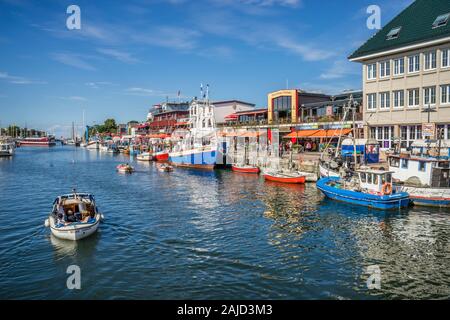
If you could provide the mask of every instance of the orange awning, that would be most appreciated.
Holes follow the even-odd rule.
[[[162,133],[158,133],[160,134],[149,134],[148,133],[147,138],[153,138],[164,139],[170,137],[170,135]]]
[[[309,137],[316,133],[317,132],[321,130],[317,129],[314,129],[316,130],[300,130],[292,132],[284,137],[285,138],[298,138]]]
[[[294,138],[330,138],[334,136],[345,135],[349,134],[352,130],[353,129],[318,129],[314,130],[301,130],[295,131],[285,136],[284,138],[289,138],[287,139]]]
[[[261,132],[247,132],[240,134],[239,137],[259,137],[261,134]]]

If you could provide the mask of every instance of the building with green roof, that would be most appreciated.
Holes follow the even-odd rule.
[[[404,148],[409,147],[413,141],[428,138],[435,138],[439,134],[450,140],[450,0],[416,0],[348,57],[350,61],[359,62],[363,65],[364,120],[366,137],[378,140],[382,148],[391,148],[394,140],[399,140]]]

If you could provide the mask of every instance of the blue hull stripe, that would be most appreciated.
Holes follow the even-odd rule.
[[[206,152],[200,152],[182,155],[183,156],[171,156],[169,157],[169,161],[173,162],[174,164],[193,165],[215,165],[216,163],[216,151],[208,151]]]

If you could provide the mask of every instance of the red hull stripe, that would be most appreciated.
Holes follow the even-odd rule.
[[[288,178],[276,177],[268,175],[264,175],[265,179],[271,181],[287,183],[300,184],[306,183],[305,182],[306,178],[304,176],[295,178]]]

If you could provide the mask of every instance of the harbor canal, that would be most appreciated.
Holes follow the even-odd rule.
[[[18,148],[14,158],[0,158],[0,180],[2,184],[0,195],[0,278],[1,298],[8,299],[323,299],[448,299],[450,295],[450,219],[448,210],[416,207],[400,211],[382,212],[325,199],[313,184],[293,186],[266,182],[261,177],[218,170],[212,172],[178,169],[171,173],[159,172],[153,163],[138,163],[123,155],[113,155],[66,146],[51,148]],[[56,196],[73,189],[94,194],[105,219],[96,234],[79,242],[69,242],[54,238],[44,224]],[[71,264],[81,267],[81,290],[68,290],[66,270]],[[369,290],[367,284],[369,266],[377,266],[381,272],[380,288]],[[137,171],[130,175],[117,174],[114,167],[123,162],[131,162]]]

